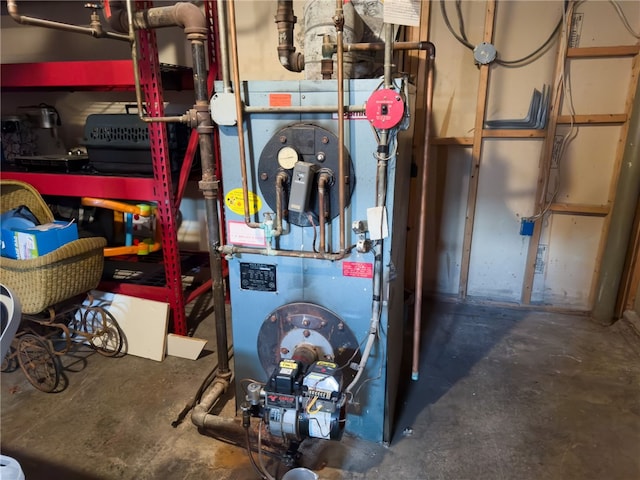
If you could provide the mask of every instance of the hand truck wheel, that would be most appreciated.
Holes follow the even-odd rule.
[[[31,384],[37,389],[47,393],[54,391],[58,385],[60,378],[60,371],[57,359],[50,349],[46,342],[39,337],[33,334],[26,334],[21,336],[17,348],[18,362],[26,377]]]

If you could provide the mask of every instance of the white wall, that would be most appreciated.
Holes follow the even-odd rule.
[[[533,214],[543,139],[485,139],[480,164],[477,199],[469,267],[468,296],[480,299],[520,303],[526,259],[530,237],[520,235],[520,219]],[[535,277],[532,302],[581,309],[590,309],[589,299],[603,227],[603,218],[563,215],[546,217],[541,242],[546,249],[544,268]],[[428,272],[430,289],[438,294],[457,294],[459,286],[464,221],[471,154],[470,147],[440,147],[432,178],[434,184],[437,225],[433,232],[437,237],[428,242],[426,255],[434,271]],[[456,41],[446,28],[438,1],[431,4],[431,39],[437,46],[435,95],[433,115],[436,135],[440,137],[473,137],[479,73],[469,50]],[[559,167],[551,173],[560,186],[555,202],[595,205],[607,205],[620,131],[620,126],[579,126],[577,138],[569,145]],[[573,60],[569,62],[570,87],[576,114],[623,113],[631,72],[631,59]],[[545,40],[562,15],[562,1],[497,1],[494,43],[502,59],[518,58],[532,51]],[[486,108],[486,119],[516,119],[525,117],[533,89],[552,84],[557,42],[543,56],[528,66],[517,68],[491,67]],[[625,29],[610,2],[585,1],[576,10],[584,14],[579,46],[629,45],[638,42]],[[462,1],[462,10],[468,38],[475,45],[482,40],[485,1]],[[640,2],[619,1],[635,31],[640,31]],[[446,2],[449,19],[457,31],[458,25],[454,2]],[[569,101],[564,101],[562,113],[569,113]],[[561,135],[567,128],[559,128]]]

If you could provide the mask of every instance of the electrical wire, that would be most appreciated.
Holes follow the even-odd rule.
[[[262,480],[269,480],[260,469],[256,463],[253,457],[249,434],[249,428],[246,426],[245,430],[246,450],[251,463],[254,469],[259,475]],[[258,451],[259,453],[259,448]]]
[[[258,461],[262,472],[268,480],[276,480],[272,475],[271,476],[264,465],[262,454],[262,429],[264,422],[261,417],[258,429]]]
[[[611,5],[613,6],[621,20],[623,24],[629,33],[637,39],[640,39],[640,34],[635,32],[631,26],[621,6],[617,0],[609,0]]]
[[[459,35],[453,28],[448,17],[446,10],[445,4],[445,0],[440,0],[440,4],[442,16],[444,21],[447,28],[450,32],[456,39],[460,43],[472,51],[475,47],[467,39]]]
[[[316,246],[317,238],[317,227],[310,212],[306,212],[308,221],[310,222],[313,227],[313,233],[312,248],[314,253],[318,253]]]
[[[552,41],[560,30],[563,22],[562,16],[547,39],[537,48],[532,52],[518,59],[512,60],[503,60],[498,58],[494,61],[499,65],[507,67],[518,67],[526,65],[528,61],[536,58],[541,53],[545,51],[552,43]],[[473,51],[475,47],[468,39],[466,35],[460,0],[456,0],[456,10],[458,18],[460,33],[456,32],[450,22],[445,5],[445,0],[440,0],[441,13],[445,24],[447,28],[457,41],[467,48]]]
[[[557,81],[558,86],[562,87],[562,91],[568,100],[569,114],[570,120],[568,132],[564,135],[556,152],[558,174],[553,191],[550,196],[548,190],[550,177],[548,175],[544,187],[545,206],[536,214],[528,218],[529,221],[534,221],[543,217],[550,209],[556,199],[560,189],[560,164],[567,147],[576,137],[578,133],[578,129],[575,124],[575,115],[576,115],[570,83],[570,71],[566,69],[567,61],[566,58],[561,67]],[[562,40],[561,49],[565,49],[570,33],[567,28],[561,39]],[[567,26],[567,9],[563,9],[563,24]],[[575,2],[576,6],[583,2]],[[561,93],[556,91],[556,96]]]

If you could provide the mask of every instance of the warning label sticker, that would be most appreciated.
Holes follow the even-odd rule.
[[[359,262],[343,262],[343,276],[349,277],[368,278],[373,278],[373,264],[369,263]]]
[[[226,206],[234,213],[240,215],[244,215],[244,197],[242,188],[237,188],[228,192],[225,197]],[[254,192],[248,191],[249,211],[250,214],[254,214],[262,208],[261,199]]]
[[[269,93],[269,106],[274,107],[287,107],[292,105],[292,99],[291,94],[285,93]]]
[[[235,245],[240,245],[262,247],[266,246],[266,238],[264,230],[250,227],[241,221],[228,221],[227,235],[229,242]]]

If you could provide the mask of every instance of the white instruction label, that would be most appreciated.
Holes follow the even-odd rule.
[[[384,0],[384,22],[392,24],[411,26],[415,27],[420,25],[421,4],[421,0]]]
[[[265,247],[266,245],[266,238],[264,230],[257,228],[251,228],[241,221],[228,221],[228,241],[232,244],[239,245]]]

